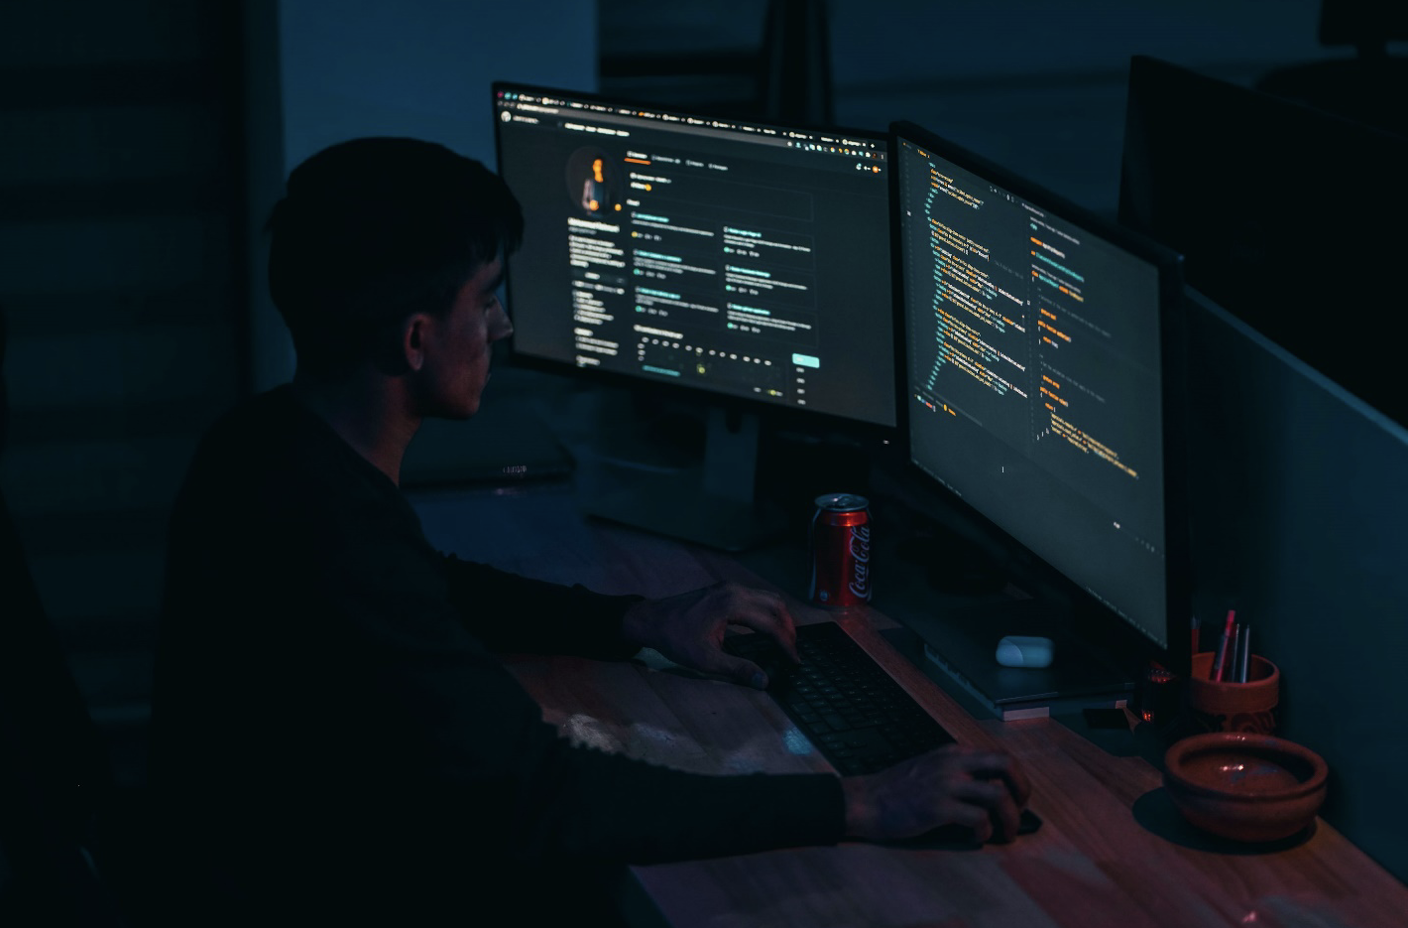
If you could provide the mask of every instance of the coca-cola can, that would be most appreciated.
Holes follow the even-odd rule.
[[[815,500],[816,510],[810,526],[810,561],[809,596],[812,602],[829,607],[848,607],[868,603],[871,598],[871,521],[867,498],[855,494],[835,493],[820,496]]]

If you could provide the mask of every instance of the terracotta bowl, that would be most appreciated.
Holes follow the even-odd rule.
[[[1174,804],[1190,823],[1211,833],[1237,841],[1252,842],[1276,841],[1296,834],[1310,824],[1325,798],[1328,767],[1322,758],[1305,747],[1277,737],[1243,732],[1213,732],[1185,738],[1171,746],[1165,756],[1164,784]]]

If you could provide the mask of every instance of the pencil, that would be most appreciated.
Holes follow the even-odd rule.
[[[1210,671],[1210,681],[1219,682],[1223,681],[1225,667],[1229,649],[1230,640],[1235,622],[1235,609],[1229,609],[1225,622],[1224,629],[1219,639],[1218,647]]]

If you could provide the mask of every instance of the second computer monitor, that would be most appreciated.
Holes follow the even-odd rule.
[[[1121,618],[1161,652],[1186,636],[1186,613],[1181,637],[1174,613],[1182,593],[1180,519],[1170,506],[1178,468],[1167,433],[1178,413],[1168,392],[1172,318],[1181,288],[1177,257],[1141,241],[911,124],[895,125],[895,164],[906,365],[908,434],[911,462],[1109,611]]]

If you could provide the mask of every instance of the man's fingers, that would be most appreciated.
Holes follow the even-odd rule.
[[[962,763],[974,778],[986,780],[999,780],[1004,784],[1019,807],[1025,805],[1032,789],[1023,769],[1010,755],[993,752],[981,752],[962,757]]]
[[[1004,842],[1009,842],[1015,840],[1019,832],[1021,821],[1021,814],[1020,809],[1013,797],[1005,791],[1000,797],[997,805],[993,810],[993,818],[998,827],[998,839]]]
[[[726,677],[741,685],[748,686],[758,689],[765,689],[768,683],[768,678],[765,672],[754,662],[724,654],[720,651],[717,659],[709,661],[707,666],[701,661],[700,669]]]
[[[781,597],[764,591],[742,589],[737,591],[728,619],[730,623],[750,628],[757,632],[765,634],[774,639],[795,663],[800,663],[795,641],[795,624]]]
[[[989,836],[1003,842],[1014,840],[1020,825],[1020,811],[1006,784],[1000,781],[971,780],[955,789],[954,795],[980,809],[987,815],[993,827],[989,829]]]
[[[1025,807],[1031,794],[1032,789],[1030,781],[1020,764],[1014,761],[1010,765],[1007,777],[1009,787],[1018,806]]]
[[[959,800],[957,796],[952,798],[941,811],[942,820],[969,828],[973,831],[975,839],[980,843],[986,843],[993,836],[993,823],[987,809],[981,806]]]

